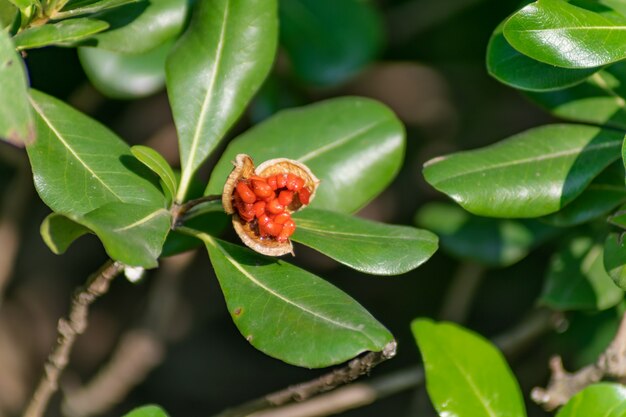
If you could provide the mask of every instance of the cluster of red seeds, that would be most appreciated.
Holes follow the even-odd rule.
[[[286,242],[296,229],[295,223],[286,209],[296,196],[302,205],[309,205],[311,192],[305,185],[304,179],[291,173],[284,173],[264,178],[257,176],[239,180],[236,186],[233,203],[243,221],[249,222],[256,227],[261,238],[273,238],[280,242]]]

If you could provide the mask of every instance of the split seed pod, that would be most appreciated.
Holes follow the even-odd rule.
[[[320,181],[310,170],[307,166],[297,161],[284,158],[279,158],[266,161],[255,168],[253,161],[247,154],[238,154],[233,162],[235,166],[224,186],[222,197],[223,208],[227,214],[232,214],[232,220],[234,229],[245,245],[262,254],[270,256],[279,256],[289,253],[293,253],[293,245],[287,235],[274,236],[270,234],[270,228],[260,224],[260,219],[241,210],[246,203],[241,201],[236,194],[242,195],[236,188],[241,183],[245,184],[246,192],[250,193],[254,180],[263,182],[271,178],[284,178],[288,174],[290,179],[298,177],[298,186],[291,183],[282,187],[278,186],[272,193],[278,194],[280,190],[292,190],[297,197],[292,199],[288,205],[282,209],[289,215],[305,207],[301,199],[308,204],[312,201]],[[278,198],[274,194],[268,198],[258,197],[257,191],[257,201],[267,201]]]

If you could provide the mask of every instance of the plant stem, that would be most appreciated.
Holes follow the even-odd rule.
[[[59,319],[57,345],[49,356],[44,367],[44,372],[23,417],[42,417],[51,397],[57,390],[60,376],[68,364],[69,356],[77,335],[82,334],[86,329],[88,321],[88,308],[98,297],[106,293],[109,287],[111,280],[123,270],[124,266],[118,262],[108,261],[101,268],[88,279],[85,287],[78,289],[73,298],[68,318]]]
[[[458,267],[457,271],[448,287],[448,290],[444,298],[439,317],[440,320],[453,321],[458,323],[462,323],[466,321],[476,291],[484,279],[485,268],[477,263],[469,262],[462,262]]]
[[[222,196],[220,195],[209,195],[197,199],[191,200],[183,204],[174,204],[171,211],[173,219],[173,228],[178,228],[184,221],[210,211],[223,210],[220,202],[219,209],[215,204],[216,201],[221,200]],[[192,210],[194,207],[202,205],[198,210]],[[204,209],[206,205],[207,210]]]

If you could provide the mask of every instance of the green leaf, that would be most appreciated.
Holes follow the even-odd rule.
[[[386,188],[400,169],[403,160],[405,143],[404,129],[400,121],[385,105],[369,99],[352,97],[346,97],[326,101],[295,109],[282,111],[233,140],[229,145],[213,171],[205,194],[219,194],[232,168],[231,162],[239,152],[251,155],[257,165],[268,159],[283,157],[297,160],[307,165],[322,182],[310,207],[348,213],[356,211],[370,201]]]
[[[165,60],[174,42],[169,41],[145,53],[132,55],[114,52],[98,48],[79,48],[78,52],[81,63],[90,81],[100,92],[109,97],[119,99],[127,99],[138,98],[150,95],[162,89],[165,84]]]
[[[14,5],[21,10],[27,9],[29,7],[34,4],[35,4],[35,0],[8,0]]]
[[[440,203],[428,203],[421,208],[416,215],[416,224],[432,231],[439,236],[441,248],[455,257],[470,260],[493,267],[503,267],[511,265],[526,257],[531,250],[558,233],[558,229],[533,219],[524,219],[518,220],[486,218],[472,215],[461,208],[452,204]]]
[[[316,85],[331,85],[345,82],[377,57],[383,42],[383,24],[372,4],[358,0],[280,0],[281,42],[290,58],[293,69],[297,76],[304,81]]]
[[[18,13],[18,9],[8,0],[0,0],[0,30],[5,30],[6,28],[10,28],[15,20]]]
[[[124,415],[124,417],[168,417],[168,415],[163,409],[158,406],[154,405],[148,405],[137,408],[133,410],[129,413]]]
[[[60,101],[37,91],[31,90],[31,101],[35,114],[37,141],[27,149],[34,175],[34,182],[40,197],[53,211],[68,215],[74,219],[108,203],[120,202],[160,208],[165,207],[165,198],[155,181],[148,180],[152,174],[138,161],[131,154],[128,146],[113,133],[99,123]]]
[[[206,211],[202,214],[189,220],[185,220],[185,226],[194,230],[214,236],[217,236],[224,232],[228,227],[232,227],[231,216],[225,214],[221,205],[221,201],[218,201],[219,208],[214,206],[214,210]],[[201,246],[203,242],[197,238],[177,231],[172,231],[169,234],[164,245],[162,256],[165,257],[182,253]],[[199,208],[201,206],[197,206],[193,209]]]
[[[411,327],[423,358],[426,376],[426,386],[430,399],[440,416],[478,417],[526,417],[524,403],[520,389],[514,376],[502,355],[492,344],[480,336],[455,324],[449,323],[435,323],[427,319],[417,319],[412,322]]]
[[[577,237],[568,242],[565,248],[558,252],[552,259],[540,299],[541,303],[555,310],[603,310],[615,306],[623,299],[623,291],[616,286],[605,270],[603,264],[603,246],[589,237]]]
[[[327,282],[312,274],[280,260],[262,256],[246,248],[215,239],[204,233],[197,236],[204,241],[224,295],[230,313],[239,330],[253,346],[271,356],[291,364],[311,368],[325,367],[343,362],[365,351],[380,351],[393,340],[392,335],[352,298]]]
[[[428,231],[406,226],[389,225],[358,218],[339,213],[306,208],[293,216],[297,226],[292,240],[313,248],[339,262],[361,272],[377,275],[397,275],[405,273],[416,268],[429,259],[437,249],[437,237]]]
[[[620,162],[615,162],[607,170],[602,173],[585,189],[583,193],[572,202],[559,211],[550,215],[541,218],[541,220],[550,224],[561,227],[569,227],[581,224],[605,215],[618,206],[626,202],[626,188],[624,185],[624,169]]]
[[[157,174],[162,181],[167,191],[172,198],[176,195],[177,183],[177,178],[167,161],[156,151],[146,146],[137,145],[132,147],[131,148],[131,153],[140,161],[156,174]]]
[[[626,131],[626,111],[624,107],[626,80],[626,63],[620,62],[594,74],[583,83],[576,86],[557,91],[537,93],[533,92],[526,94],[530,99],[556,116],[565,119],[617,128]]]
[[[135,3],[143,0],[79,0],[77,1],[69,1],[65,7],[60,11],[54,14],[54,20],[60,20],[83,15],[96,13],[126,5],[131,3]]]
[[[101,240],[109,257],[130,266],[138,266],[146,268],[153,268],[159,265],[157,261],[171,225],[171,216],[168,210],[141,205],[120,203],[109,203],[95,210],[76,220],[93,231]]]
[[[487,68],[490,75],[505,84],[518,89],[530,91],[546,91],[560,89],[578,84],[601,68],[568,69],[560,68],[537,61],[519,52],[508,43],[502,32],[504,22],[496,28],[489,41],[487,49]]]
[[[535,128],[509,138],[493,145],[477,150],[458,153],[433,159],[424,165],[424,176],[432,186],[448,195],[467,210],[475,214],[494,217],[536,217],[556,212],[580,195],[596,176],[619,157],[619,153],[625,133],[588,126],[559,124]]]
[[[624,241],[623,233],[612,233],[607,238],[605,242],[604,249],[603,263],[606,271],[613,280],[616,285],[623,290],[626,290],[626,245]]]
[[[191,0],[146,0],[120,7],[98,14],[98,18],[111,24],[110,30],[97,34],[91,38],[93,45],[99,48],[126,54],[143,54],[177,37],[183,29],[190,9]]]
[[[536,60],[565,68],[586,68],[602,66],[626,58],[626,18],[617,19],[578,7],[561,0],[539,0],[528,5],[513,15],[504,25],[504,36],[513,47],[522,53]]]
[[[65,45],[82,40],[92,35],[105,30],[109,27],[108,23],[104,21],[92,18],[77,18],[62,21],[52,24],[47,24],[40,26],[32,27],[19,33],[13,38],[16,48],[19,50],[38,48],[51,45]]]
[[[32,112],[28,100],[28,85],[25,66],[23,60],[16,51],[7,33],[0,29],[0,138],[16,144],[29,143],[34,140],[34,126]]]
[[[176,202],[183,202],[192,177],[195,172],[243,112],[269,72],[275,56],[278,33],[277,10],[276,0],[203,0],[198,5],[189,28],[168,58],[166,66],[167,88],[178,133],[181,158],[182,175]]]
[[[90,230],[63,215],[56,213],[52,213],[45,218],[40,227],[40,232],[45,243],[50,248],[52,252],[58,255],[64,253],[73,242],[80,237],[90,232]]]
[[[594,416],[617,417],[626,417],[626,387],[620,384],[614,383],[599,383],[588,386],[578,393],[567,402],[557,413],[556,417],[589,417]]]

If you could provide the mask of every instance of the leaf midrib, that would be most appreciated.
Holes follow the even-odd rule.
[[[378,235],[373,235],[361,233],[354,233],[348,232],[334,231],[326,229],[316,229],[306,225],[308,223],[298,221],[297,226],[300,226],[303,230],[308,231],[312,233],[333,235],[344,236],[353,236],[356,238],[368,238],[383,239],[398,240],[417,241],[428,242],[431,240],[414,237],[406,236],[392,236],[384,234]]]
[[[42,119],[48,126],[58,139],[64,146],[85,169],[97,180],[101,183],[104,188],[108,190],[111,194],[121,202],[124,200],[110,188],[102,178],[100,178],[96,172],[92,170],[86,162],[82,160],[80,156],[73,149],[64,139],[61,133],[57,130],[49,119],[45,115],[43,111],[37,104],[33,98],[29,96],[29,100],[31,104],[35,109]]]
[[[434,184],[439,184],[443,182],[453,180],[459,177],[502,168],[530,163],[539,162],[577,154],[581,155],[585,153],[601,149],[622,146],[622,140],[616,140],[612,142],[607,142],[600,144],[587,146],[580,148],[571,149],[554,153],[516,160],[503,162],[486,167],[482,167],[471,170],[458,173],[452,176],[448,176],[440,180],[433,183]],[[433,167],[440,163],[455,157],[453,155],[445,157],[437,158],[431,161],[425,163],[424,167],[427,168]],[[463,156],[461,153],[459,156]],[[616,156],[616,159],[620,156]]]
[[[138,227],[163,214],[169,212],[164,209],[159,209],[154,211],[140,219],[126,226],[124,226],[114,229],[114,232],[121,232],[126,231],[133,228]]]

